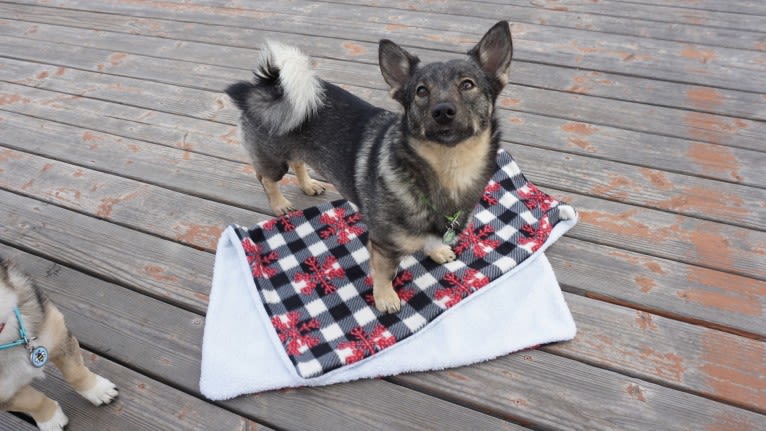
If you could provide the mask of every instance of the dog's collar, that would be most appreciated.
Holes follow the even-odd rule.
[[[14,312],[18,325],[19,338],[15,341],[0,345],[0,350],[4,350],[24,345],[30,354],[30,360],[33,366],[39,368],[45,365],[48,359],[48,351],[44,346],[33,347],[31,343],[36,337],[28,337],[25,325],[18,306],[14,307]],[[0,332],[4,329],[6,322],[5,322],[0,325]]]
[[[412,184],[414,191],[419,197],[422,203],[423,203],[435,214],[441,215],[446,220],[445,225],[445,232],[442,237],[443,244],[451,244],[457,235],[457,229],[459,226],[459,218],[463,215],[463,211],[459,209],[451,215],[447,215],[440,213],[431,201],[417,187],[413,182]]]

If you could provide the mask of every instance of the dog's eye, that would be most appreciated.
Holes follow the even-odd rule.
[[[469,90],[474,88],[475,84],[472,80],[468,79],[464,79],[464,80],[460,82],[459,88],[462,90]]]
[[[416,95],[420,97],[426,97],[429,93],[428,89],[425,86],[421,85],[416,88]]]

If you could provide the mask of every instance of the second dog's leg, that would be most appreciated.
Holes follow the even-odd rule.
[[[303,162],[290,162],[291,165],[294,171],[301,189],[306,195],[317,195],[322,194],[326,188],[316,181],[310,178],[306,166]]]
[[[264,188],[265,194],[266,192],[271,208],[275,215],[280,216],[285,215],[295,210],[292,204],[281,192],[278,182],[271,180],[266,177],[261,175],[257,175],[258,180],[260,181]]]
[[[371,266],[373,283],[373,295],[376,308],[381,312],[386,313],[395,313],[399,311],[401,307],[401,302],[398,295],[393,288],[392,281],[395,275],[396,268],[399,262],[387,256],[371,241],[369,241],[369,250],[371,258],[370,262]]]
[[[51,360],[62,373],[65,380],[82,396],[96,406],[110,403],[118,394],[116,386],[110,381],[90,371],[84,364],[79,344],[76,338],[68,333],[61,335],[62,342],[51,353]],[[57,309],[53,308],[49,313],[49,319],[56,319],[55,326],[62,332],[67,331],[65,325],[63,317]]]
[[[68,419],[61,409],[58,403],[52,400],[37,390],[29,386],[25,386],[17,392],[11,400],[2,404],[3,410],[26,413],[32,417],[40,430],[47,431],[60,431],[68,424]]]

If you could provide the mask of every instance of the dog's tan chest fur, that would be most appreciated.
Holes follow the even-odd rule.
[[[441,186],[452,194],[453,199],[457,199],[460,193],[473,186],[483,173],[486,157],[490,147],[491,136],[489,128],[481,133],[470,138],[451,148],[434,142],[421,140],[411,140],[416,151],[429,165],[435,173]]]

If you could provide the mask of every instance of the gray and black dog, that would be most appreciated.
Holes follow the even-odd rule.
[[[339,87],[318,78],[310,67],[309,59],[296,48],[269,41],[262,51],[251,82],[239,82],[227,88],[226,92],[241,110],[242,143],[250,154],[257,174],[277,216],[295,210],[280,191],[277,183],[292,166],[302,190],[309,195],[321,194],[325,189],[307,175],[306,163],[335,186],[344,197],[358,207],[368,227],[374,298],[378,311],[391,313],[400,310],[400,301],[392,286],[397,266],[404,256],[423,249],[438,264],[456,259],[450,245],[462,229],[494,171],[500,136],[494,115],[496,99],[508,81],[507,75],[512,56],[512,41],[508,22],[502,21],[492,27],[468,54],[467,58],[421,65],[419,59],[389,40],[381,40],[379,46],[380,69],[394,99],[403,106],[403,115],[373,106]]]

